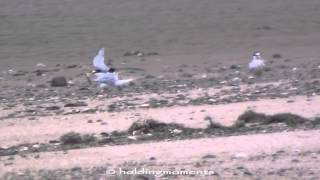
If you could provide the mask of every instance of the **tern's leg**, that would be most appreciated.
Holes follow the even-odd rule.
[[[91,84],[92,86],[92,80],[90,78],[90,74],[88,72],[86,75],[87,80],[90,86]]]

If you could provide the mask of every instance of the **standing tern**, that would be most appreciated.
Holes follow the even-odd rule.
[[[249,69],[252,70],[259,70],[263,69],[265,65],[264,61],[261,56],[261,53],[259,52],[255,52],[253,55],[251,62],[249,64]]]

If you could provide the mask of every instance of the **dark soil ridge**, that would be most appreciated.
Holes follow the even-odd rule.
[[[110,145],[115,145],[134,144],[158,141],[191,139],[209,137],[213,137],[234,136],[248,134],[271,133],[285,131],[318,129],[320,126],[320,118],[308,119],[294,114],[286,113],[271,115],[266,115],[262,113],[257,113],[253,111],[247,111],[238,117],[237,121],[231,126],[224,126],[218,123],[212,121],[211,117],[204,118],[208,123],[208,127],[204,129],[196,128],[188,128],[176,123],[163,123],[151,119],[143,121],[134,122],[127,131],[114,131],[110,133],[101,133],[99,136],[91,134],[82,135],[78,133],[72,132],[66,134],[60,137],[60,140],[53,140],[48,143],[41,143],[23,144],[5,148],[0,148],[0,156],[20,155],[25,156],[25,154],[52,151],[67,151],[67,150],[102,146],[107,144]]]
[[[134,102],[137,100],[133,98],[115,102],[105,107],[105,106],[90,108],[84,111],[75,108],[79,108],[74,106],[72,111],[66,112],[64,108],[71,100],[61,99],[63,106],[57,106],[47,107],[38,101],[37,103],[33,102],[24,106],[28,107],[26,110],[16,111],[5,116],[0,117],[0,120],[15,118],[35,117],[59,115],[86,113],[105,112],[119,112],[142,108],[141,105],[145,104],[149,106],[146,108],[158,108],[176,106],[199,105],[216,105],[230,103],[253,101],[261,99],[274,99],[287,98],[291,96],[304,95],[310,96],[315,95],[320,95],[320,81],[312,80],[309,82],[303,83],[295,82],[283,83],[279,85],[268,84],[266,85],[257,85],[251,88],[242,90],[239,86],[234,86],[229,89],[223,90],[213,95],[206,95],[196,98],[191,98],[186,95],[179,94],[175,97],[171,98],[167,98],[155,99],[151,98],[147,101],[141,104],[141,103]],[[183,90],[187,91],[187,89],[194,89],[195,87],[190,88],[186,87]],[[221,86],[213,86],[210,88],[221,88]],[[81,100],[72,99],[72,101],[81,102]],[[129,93],[127,97],[131,96]],[[187,101],[187,103],[183,102]]]

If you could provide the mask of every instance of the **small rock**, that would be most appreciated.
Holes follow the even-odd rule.
[[[146,75],[145,78],[148,79],[154,79],[156,77],[152,75]]]
[[[94,113],[98,110],[96,109],[87,108],[80,111],[83,113]]]
[[[66,78],[62,76],[58,76],[60,77],[54,77],[51,81],[51,86],[54,87],[60,87],[67,86],[68,83],[67,82]]]
[[[36,85],[36,88],[47,88],[47,85],[45,84],[40,84]]]
[[[181,76],[185,78],[189,78],[193,77],[193,75],[189,73],[183,73]]]
[[[275,55],[274,53],[272,57],[275,59],[283,58],[282,57],[279,53],[275,53]]]
[[[231,64],[230,69],[237,69],[239,67],[236,65],[232,65]]]
[[[13,162],[6,162],[5,161],[4,166],[9,166],[13,165]]]
[[[100,135],[104,137],[108,137],[110,135],[108,133],[104,132],[100,133]]]
[[[88,120],[87,123],[93,123],[93,121],[92,120]]]
[[[244,173],[244,175],[252,176],[253,174],[247,170],[246,170],[242,173]]]
[[[208,101],[214,103],[218,101],[215,99],[210,98]]]
[[[40,148],[40,145],[39,144],[35,144],[31,147],[33,148],[37,148],[35,149]]]
[[[239,77],[236,77],[232,79],[233,82],[237,82],[241,80]]]
[[[182,130],[178,129],[174,129],[172,132],[175,134],[179,134],[183,132]]]
[[[23,176],[25,174],[22,172],[17,172],[18,177],[19,176]]]
[[[128,139],[133,140],[137,140],[137,137],[135,136],[127,136]]]
[[[74,107],[87,106],[88,104],[84,102],[80,101],[77,102],[72,103],[68,103],[63,106],[65,107]]]
[[[57,140],[56,140],[50,140],[49,143],[52,144],[57,144],[61,142]]]
[[[214,155],[209,155],[211,154],[207,155],[206,155],[201,158],[204,159],[209,159],[216,158],[216,156]]]
[[[68,83],[68,84],[73,85],[75,84],[74,81],[69,80]]]
[[[45,108],[47,109],[45,110],[59,110],[61,108],[58,106],[50,106]]]
[[[39,63],[35,65],[38,67],[45,67],[47,66],[43,63]]]
[[[22,151],[28,151],[30,149],[27,147],[23,147],[19,150]]]
[[[291,162],[296,163],[300,162],[300,160],[296,159],[292,159]]]
[[[134,55],[130,52],[126,52],[122,55],[125,56],[131,56]]]
[[[141,105],[140,106],[140,107],[145,108],[147,108],[151,106],[148,104],[143,104]]]
[[[207,78],[207,76],[208,75],[205,74],[201,75],[201,78]]]
[[[202,166],[201,163],[197,162],[196,162],[194,166],[195,167],[201,167]]]
[[[15,157],[13,156],[9,156],[7,160],[11,161],[15,159]]]
[[[248,155],[244,153],[236,153],[232,155],[231,158],[232,159],[247,159],[248,157]]]
[[[148,52],[147,54],[148,56],[152,56],[159,55],[159,53],[155,52]]]
[[[78,66],[76,65],[69,65],[65,67],[71,69],[72,68],[76,68]]]
[[[143,57],[144,55],[144,53],[142,52],[140,52],[138,53],[137,54],[138,57]]]
[[[156,158],[154,157],[150,157],[150,160],[156,160]]]
[[[0,149],[5,150],[9,149],[9,147],[7,146],[0,146]]]

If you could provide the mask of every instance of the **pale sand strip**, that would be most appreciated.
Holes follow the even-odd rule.
[[[316,143],[320,137],[320,130],[312,130],[308,131],[304,131],[286,132],[267,134],[248,135],[225,137],[211,138],[187,140],[167,142],[159,142],[142,144],[138,144],[115,146],[109,146],[92,148],[75,150],[71,150],[66,154],[62,152],[43,152],[38,159],[33,158],[32,155],[27,158],[23,158],[17,155],[13,161],[14,164],[10,166],[4,166],[0,164],[1,173],[12,171],[16,171],[27,168],[35,170],[44,169],[53,169],[70,168],[76,166],[86,167],[101,166],[107,164],[117,165],[132,161],[146,162],[150,162],[149,157],[156,157],[156,164],[167,163],[177,163],[179,164],[199,161],[203,155],[211,154],[227,158],[227,162],[233,154],[241,152],[247,154],[249,157],[263,153],[271,154],[279,150],[284,150],[289,152],[313,150],[316,151],[320,149],[320,144]],[[0,160],[6,159],[8,157],[1,157]]]
[[[200,128],[206,127],[207,123],[203,118],[209,115],[214,118],[214,120],[223,124],[228,125],[232,124],[237,118],[242,113],[249,108],[253,109],[257,111],[269,114],[290,112],[296,114],[306,117],[313,117],[318,116],[320,112],[318,106],[320,103],[320,96],[316,96],[312,97],[311,101],[307,101],[307,98],[303,96],[289,98],[295,102],[287,103],[288,99],[261,100],[248,102],[234,103],[223,105],[208,105],[194,106],[161,108],[155,109],[140,109],[133,111],[128,111],[117,113],[112,113],[82,114],[59,116],[40,117],[39,120],[17,119],[11,119],[0,121],[0,145],[12,145],[24,143],[41,142],[46,142],[49,140],[57,139],[62,135],[68,132],[73,131],[81,133],[93,133],[110,132],[114,130],[125,130],[134,122],[138,120],[151,118],[168,123],[175,122],[189,127]],[[99,119],[106,123],[104,125],[99,122],[95,122]],[[92,120],[94,123],[88,123],[88,120]]]

